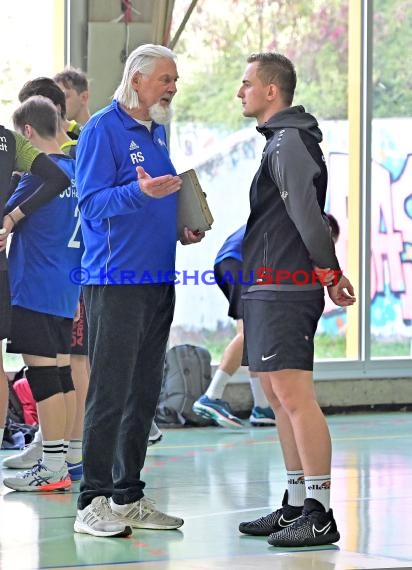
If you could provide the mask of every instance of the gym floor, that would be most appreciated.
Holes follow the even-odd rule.
[[[251,428],[246,420],[244,428],[236,430],[217,428],[166,429],[161,443],[149,448],[144,474],[147,496],[155,500],[158,508],[183,517],[186,524],[178,531],[135,530],[130,538],[98,538],[73,533],[73,527],[79,483],[74,483],[70,492],[54,493],[18,493],[1,486],[0,507],[0,569],[5,570],[25,570],[49,568],[127,569],[192,570],[232,569],[331,570],[394,568],[412,568],[412,412],[360,414],[328,417],[333,441],[332,505],[342,538],[337,545],[314,549],[280,549],[269,546],[265,537],[243,536],[238,531],[239,521],[255,519],[280,506],[285,486],[285,478],[276,428]],[[15,451],[0,451],[2,459]],[[3,470],[2,475],[10,474],[10,470]]]

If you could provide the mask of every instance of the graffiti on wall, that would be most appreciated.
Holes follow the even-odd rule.
[[[401,129],[398,120],[387,120],[376,121],[373,132],[373,156],[371,176],[371,323],[371,333],[383,336],[412,336],[412,159],[410,140],[406,141],[407,133],[412,125],[407,120],[408,128]],[[330,177],[329,196],[329,209],[337,218],[341,226],[341,236],[337,246],[337,253],[344,269],[347,261],[347,244],[349,227],[347,221],[348,154],[327,152]],[[345,325],[342,316],[335,315],[330,323],[324,322],[322,327],[330,332]],[[324,321],[335,313],[334,305],[329,300],[326,307]],[[327,129],[329,149],[333,148],[333,130]]]

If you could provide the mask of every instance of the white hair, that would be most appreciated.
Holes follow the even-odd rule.
[[[120,84],[112,97],[128,109],[139,108],[139,102],[138,95],[133,88],[131,83],[134,76],[139,73],[146,75],[150,74],[155,67],[156,59],[167,58],[175,61],[177,57],[174,52],[165,46],[152,44],[145,44],[136,48],[128,57],[126,61],[122,79]]]

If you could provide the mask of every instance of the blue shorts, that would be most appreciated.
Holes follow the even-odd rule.
[[[216,282],[229,302],[228,316],[236,320],[243,319],[243,301],[241,297],[242,293],[242,285],[239,283],[238,278],[242,270],[242,264],[239,260],[232,258],[226,258],[214,266],[214,274]]]

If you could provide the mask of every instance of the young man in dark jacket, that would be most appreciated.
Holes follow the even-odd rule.
[[[247,534],[268,535],[268,543],[275,546],[306,546],[334,543],[340,538],[330,505],[331,441],[326,421],[316,400],[313,379],[314,335],[324,307],[324,288],[326,284],[330,298],[339,306],[351,306],[355,301],[352,284],[341,273],[324,208],[327,184],[327,171],[320,145],[322,135],[315,118],[298,105],[291,107],[296,83],[296,74],[292,63],[284,56],[274,53],[260,53],[249,56],[238,96],[242,102],[244,116],[257,118],[257,129],[267,140],[260,166],[252,182],[250,193],[251,212],[248,221],[243,244],[243,269],[246,275],[253,273],[253,282],[243,288],[245,346],[244,363],[259,373],[267,397],[275,413],[287,475],[288,484],[281,508],[260,519],[240,524],[240,531]]]

